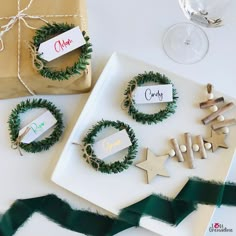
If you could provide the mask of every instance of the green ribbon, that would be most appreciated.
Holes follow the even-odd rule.
[[[71,208],[69,204],[54,195],[48,195],[40,197],[15,201],[8,211],[1,215],[0,222],[0,236],[11,236],[31,217],[33,213],[38,212],[60,225],[60,226],[70,230],[88,235],[101,236],[110,236],[134,226],[139,226],[139,223],[142,216],[147,215],[172,225],[176,226],[187,216],[196,209],[198,203],[221,206],[221,205],[236,206],[236,184],[232,183],[228,183],[224,184],[210,181],[206,181],[196,178],[191,178],[186,184],[176,197],[174,200],[160,195],[151,195],[140,201],[121,210],[118,218],[112,218],[87,211],[75,210]]]

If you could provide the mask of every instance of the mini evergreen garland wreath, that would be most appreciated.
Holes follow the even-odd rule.
[[[100,172],[109,174],[114,173],[118,173],[123,171],[129,167],[133,162],[133,159],[136,157],[137,151],[138,146],[134,131],[132,129],[129,125],[124,123],[120,121],[117,121],[101,120],[90,129],[86,136],[83,140],[83,158],[85,158],[87,163],[88,163],[95,169]],[[108,127],[112,127],[120,131],[121,130],[125,129],[131,141],[132,145],[128,148],[128,152],[126,156],[124,157],[122,161],[116,161],[112,163],[107,164],[102,160],[97,158],[94,152],[93,147],[93,145],[95,142],[96,135],[103,129]]]
[[[140,74],[133,78],[129,83],[127,88],[124,93],[125,97],[125,98],[122,105],[125,110],[127,110],[129,115],[135,120],[140,123],[149,125],[158,123],[169,117],[170,115],[174,114],[177,107],[177,92],[173,84],[170,79],[169,80],[166,76],[156,72],[157,73],[155,73],[151,71],[149,72],[145,72],[144,74]],[[172,102],[168,102],[165,109],[159,111],[159,112],[152,114],[146,114],[139,111],[135,106],[135,102],[132,96],[133,91],[135,90],[137,86],[141,86],[145,83],[150,83],[148,82],[152,82],[160,84],[172,84],[173,97],[173,101]]]
[[[21,155],[22,155],[20,149],[20,148],[28,152],[34,153],[39,152],[46,150],[47,150],[58,141],[61,136],[63,132],[64,124],[63,126],[62,114],[58,108],[52,103],[44,99],[35,99],[31,100],[27,99],[26,101],[22,101],[21,103],[17,105],[15,109],[13,109],[9,117],[8,123],[9,123],[10,138],[12,143],[12,147],[15,149],[19,149]],[[50,111],[57,121],[57,122],[53,131],[48,137],[40,141],[34,141],[28,144],[22,143],[19,135],[20,127],[20,114],[21,114],[29,110],[34,109],[35,108],[45,108],[49,111]]]
[[[66,23],[55,23],[51,24],[47,23],[47,24],[38,29],[35,34],[31,43],[32,50],[37,54],[34,57],[34,64],[40,74],[44,77],[53,80],[68,80],[72,76],[76,74],[80,74],[85,71],[87,66],[91,62],[89,62],[91,58],[92,48],[91,49],[92,44],[88,41],[91,39],[87,36],[85,31],[82,32],[83,36],[85,40],[85,45],[81,46],[81,54],[77,61],[76,61],[72,67],[67,66],[65,70],[53,70],[49,67],[47,67],[47,61],[41,58],[37,52],[40,44],[46,41],[52,37],[65,32],[75,27],[73,24],[70,25]]]

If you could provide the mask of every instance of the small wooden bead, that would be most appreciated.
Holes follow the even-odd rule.
[[[204,145],[207,150],[210,150],[212,146],[211,143],[205,143]]]
[[[214,97],[213,93],[209,93],[207,94],[208,100],[210,100],[214,98]]]
[[[198,144],[193,144],[193,148],[192,146],[194,152],[198,152],[199,150],[200,149]]]
[[[225,120],[224,116],[223,115],[219,115],[217,118],[217,121],[221,121],[220,122]]]
[[[214,105],[210,107],[210,111],[213,112],[214,112],[218,111],[218,107],[215,105]]]
[[[174,157],[176,154],[174,150],[175,149],[171,149],[168,154],[169,154],[170,157]]]
[[[184,145],[180,145],[180,149],[182,153],[185,153],[187,151],[187,147]]]
[[[228,134],[229,132],[229,128],[228,127],[224,127],[223,129],[222,127],[222,131],[224,134]]]

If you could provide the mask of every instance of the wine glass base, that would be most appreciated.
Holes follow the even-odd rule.
[[[209,48],[209,43],[208,38],[205,32],[199,27],[191,23],[179,23],[170,27],[165,34],[163,38],[163,47],[166,54],[174,61],[178,63],[185,64],[192,64],[197,62],[203,59],[207,53]]]

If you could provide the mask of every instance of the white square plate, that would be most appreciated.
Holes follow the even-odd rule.
[[[145,148],[148,147],[157,155],[162,155],[167,153],[171,149],[170,138],[176,138],[180,144],[183,144],[183,133],[188,132],[194,137],[200,133],[204,138],[210,136],[210,126],[204,126],[200,121],[210,112],[199,108],[199,103],[206,100],[206,87],[190,80],[185,79],[169,72],[156,67],[120,54],[114,53],[107,64],[89,98],[65,146],[52,176],[52,181],[64,188],[85,199],[101,207],[114,214],[119,214],[119,210],[143,199],[152,193],[161,194],[170,197],[175,197],[187,181],[190,176],[196,176],[208,180],[223,181],[226,179],[234,154],[236,134],[236,127],[230,127],[230,133],[227,139],[228,149],[220,149],[213,153],[208,152],[208,159],[204,160],[200,159],[199,154],[195,154],[196,169],[189,169],[187,163],[180,163],[174,158],[167,161],[166,167],[171,176],[170,178],[158,176],[149,184],[146,183],[146,172],[132,165],[129,169],[118,174],[103,174],[96,171],[87,164],[83,158],[80,146],[72,144],[74,141],[80,143],[87,132],[93,125],[102,119],[115,120],[119,120],[129,124],[134,130],[139,143],[139,149],[137,157],[134,161],[134,164],[146,159],[145,154]],[[176,113],[161,123],[153,125],[143,125],[134,121],[125,111],[121,109],[121,103],[124,98],[123,94],[130,80],[139,73],[144,73],[144,71],[156,71],[164,74],[168,76],[174,84],[177,90],[179,98],[177,104]],[[147,216],[141,218],[140,225],[143,227],[162,235],[174,236],[178,235],[185,236],[195,236],[204,235],[215,208],[215,206],[199,205],[198,209],[185,218],[176,228]],[[226,118],[231,118],[236,116],[234,109],[226,114]],[[234,99],[224,96],[225,102],[235,102]],[[215,97],[224,95],[214,91]]]

